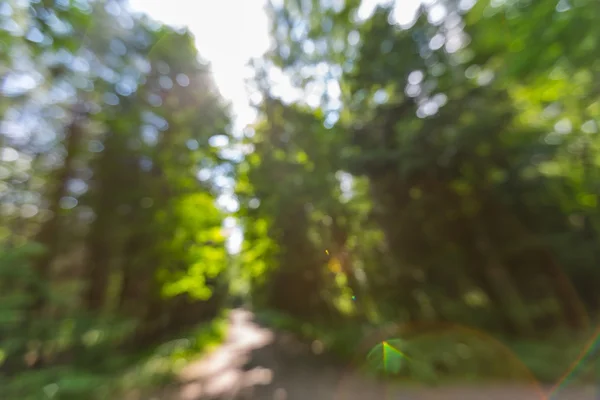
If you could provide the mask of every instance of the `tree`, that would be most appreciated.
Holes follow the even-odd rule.
[[[229,264],[221,227],[224,215],[215,205],[217,190],[212,183],[198,180],[198,170],[222,168],[228,163],[209,142],[212,136],[229,134],[229,108],[214,87],[209,65],[198,57],[191,33],[162,26],[142,15],[132,14],[122,1],[98,1],[90,2],[10,2],[2,5],[1,22],[14,31],[1,30],[9,51],[1,55],[11,69],[0,71],[0,124],[2,128],[2,242],[6,249],[1,253],[2,287],[11,288],[1,315],[13,321],[3,329],[0,353],[7,355],[1,370],[9,376],[39,376],[35,385],[6,384],[9,398],[23,398],[51,382],[58,382],[64,396],[69,396],[69,375],[56,377],[51,371],[71,365],[93,382],[70,393],[77,399],[93,390],[94,375],[113,370],[117,357],[104,357],[109,352],[131,352],[178,330],[218,315],[226,290],[222,276]],[[23,265],[21,274],[11,273],[17,263]],[[91,343],[86,339],[92,331],[99,339]]]

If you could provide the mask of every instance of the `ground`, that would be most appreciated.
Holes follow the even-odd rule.
[[[159,398],[167,400],[331,400],[395,399],[402,400],[483,400],[594,400],[600,398],[593,388],[573,388],[567,389],[550,397],[543,388],[511,385],[446,387],[440,388],[417,388],[395,387],[360,376],[354,371],[327,358],[316,343],[309,345],[301,343],[288,334],[277,333],[256,323],[251,312],[242,309],[231,312],[228,338],[219,348],[185,368],[179,376],[180,383]]]

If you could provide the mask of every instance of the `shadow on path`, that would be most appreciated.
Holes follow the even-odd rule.
[[[378,400],[487,400],[595,400],[594,391],[585,388],[561,392],[560,396],[549,398],[535,388],[504,385],[494,386],[438,388],[424,389],[391,387],[381,382],[370,380],[331,362],[316,348],[299,342],[288,334],[276,334],[269,329],[260,326],[254,321],[252,312],[238,309],[230,313],[230,324],[226,341],[216,350],[186,367],[179,376],[180,384],[174,396],[167,396],[162,399],[185,400]]]

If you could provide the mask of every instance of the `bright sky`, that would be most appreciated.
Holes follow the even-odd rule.
[[[246,92],[244,80],[248,75],[246,65],[249,59],[260,56],[267,51],[270,44],[268,29],[268,21],[264,8],[267,0],[128,0],[133,9],[145,12],[155,19],[173,26],[187,26],[195,36],[200,55],[211,62],[215,80],[223,96],[232,102],[233,110],[236,116],[236,128],[240,129],[253,120],[254,114],[248,103],[248,93]],[[416,9],[421,2],[432,4],[436,0],[397,0],[395,14],[397,22],[406,24],[412,20]],[[359,12],[360,18],[367,18],[378,4],[389,3],[389,0],[363,0]]]
[[[269,41],[267,16],[264,11],[265,0],[129,0],[131,6],[136,10],[145,12],[155,19],[173,26],[187,26],[195,36],[200,55],[211,62],[215,80],[223,96],[232,102],[233,110],[237,116],[236,127],[241,128],[253,120],[253,113],[248,104],[248,98],[245,88],[244,79],[247,75],[246,64],[250,58],[260,56],[268,49]]]

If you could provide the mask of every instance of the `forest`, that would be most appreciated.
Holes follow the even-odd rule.
[[[224,335],[227,311],[242,303],[271,326],[320,342],[340,360],[363,360],[372,371],[419,381],[514,379],[521,377],[498,357],[498,342],[507,348],[504,358],[520,360],[541,382],[558,383],[566,375],[591,380],[598,357],[600,260],[600,8],[595,0],[426,0],[413,12],[392,2],[383,2],[368,14],[361,0],[271,0],[267,6],[272,44],[266,55],[250,61],[249,97],[257,116],[255,122],[236,133],[234,113],[213,80],[210,63],[202,57],[189,30],[172,28],[134,11],[123,0],[7,0],[0,5],[0,398],[10,400],[65,399],[120,399],[123,393],[160,386],[189,360],[217,345]],[[366,355],[384,331],[426,362],[382,366],[378,359]],[[240,250],[233,252],[227,242],[233,228],[244,233]],[[222,198],[234,198],[236,207],[222,207]]]

